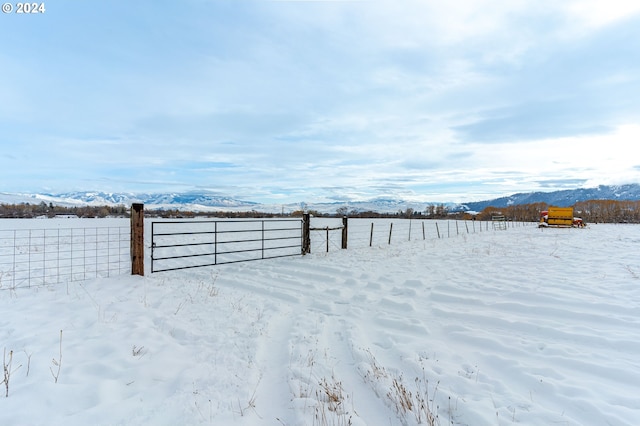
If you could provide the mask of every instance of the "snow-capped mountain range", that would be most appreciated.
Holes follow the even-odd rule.
[[[623,185],[602,185],[592,188],[583,188],[571,190],[564,190],[549,192],[518,193],[505,197],[484,201],[463,204],[467,210],[480,211],[489,206],[500,207],[506,207],[512,205],[518,205],[536,203],[540,202],[555,206],[564,207],[571,206],[578,202],[590,200],[626,200],[635,201],[640,200],[640,184],[627,184]]]
[[[90,191],[71,192],[51,194],[47,193],[41,194],[20,194],[0,193],[0,203],[25,203],[38,204],[42,202],[65,206],[78,206],[83,205],[102,206],[129,205],[133,203],[142,203],[152,208],[186,208],[195,207],[225,209],[247,208],[258,205],[257,203],[237,199],[205,191],[194,191],[179,193],[113,193]]]
[[[65,206],[93,205],[98,206],[128,205],[138,202],[152,209],[158,208],[203,211],[239,211],[290,212],[303,208],[302,203],[278,204],[262,204],[252,201],[242,200],[208,191],[193,191],[178,193],[113,193],[88,191],[52,194],[21,194],[0,192],[0,203],[8,204],[25,203],[38,204],[42,202]],[[387,198],[378,198],[364,201],[313,203],[306,203],[303,207],[325,213],[335,213],[337,209],[343,207],[350,211],[395,212],[409,208],[419,211],[432,204],[444,204],[451,211],[480,211],[489,206],[499,207],[540,202],[558,206],[569,206],[581,201],[596,199],[627,200],[640,200],[640,184],[626,184],[628,185],[610,186],[603,185],[593,188],[586,188],[548,192],[517,193],[510,196],[483,201],[460,204],[443,202],[439,203],[421,203],[399,199]]]

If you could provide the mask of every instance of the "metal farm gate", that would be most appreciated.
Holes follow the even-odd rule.
[[[303,221],[299,219],[265,219],[263,220],[225,220],[155,221],[151,223],[151,273],[158,272],[274,258],[303,255]]]

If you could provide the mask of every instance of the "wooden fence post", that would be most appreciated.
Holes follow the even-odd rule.
[[[348,239],[348,217],[344,215],[343,219],[342,236],[342,249],[347,249]]]
[[[143,204],[135,203],[131,205],[131,243],[130,247],[131,261],[131,270],[132,275],[137,275],[144,276],[144,211]]]
[[[305,255],[311,252],[310,247],[311,243],[310,242],[310,213],[303,213],[302,242],[302,255]]]

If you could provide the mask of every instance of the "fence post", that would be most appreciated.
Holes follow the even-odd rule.
[[[326,230],[326,251],[328,254],[329,250],[329,228],[327,225]]]
[[[310,247],[311,246],[310,239],[310,213],[303,213],[302,242],[302,255],[305,255],[311,252]]]
[[[424,221],[422,221],[422,230],[423,240],[427,239],[426,238],[425,233],[425,228]]]
[[[342,236],[342,249],[347,249],[348,239],[348,217],[344,215],[343,219]]]
[[[391,240],[392,232],[393,223],[390,223],[390,227],[389,236],[388,242],[389,246],[391,244]]]
[[[374,223],[372,221],[371,225],[370,238],[370,242],[369,246],[371,247],[372,246],[373,232]]]
[[[131,244],[130,248],[131,260],[131,270],[132,275],[137,275],[144,276],[144,211],[143,204],[137,203],[133,203],[131,206]]]

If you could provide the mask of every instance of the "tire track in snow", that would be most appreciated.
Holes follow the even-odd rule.
[[[261,376],[256,398],[256,411],[266,423],[278,419],[276,424],[297,425],[323,424],[324,420],[331,424],[374,425],[383,420],[385,424],[400,424],[395,412],[391,410],[386,402],[363,377],[365,359],[362,353],[355,354],[353,332],[358,329],[357,324],[370,323],[382,328],[390,335],[399,333],[411,325],[402,319],[401,313],[414,310],[407,301],[397,301],[382,295],[373,300],[363,298],[359,287],[369,286],[382,292],[385,286],[352,278],[349,272],[335,268],[317,267],[314,274],[303,274],[307,282],[302,286],[292,278],[299,274],[294,269],[286,272],[262,270],[236,286],[259,293],[275,306],[256,358],[260,366]],[[409,299],[415,294],[394,286],[392,293]],[[383,317],[372,322],[371,308],[378,312],[385,311]],[[274,387],[280,390],[278,396],[266,394]]]
[[[291,348],[292,329],[291,316],[277,310],[269,320],[269,324],[260,340],[256,356],[256,361],[259,371],[259,376],[255,396],[255,410],[264,424],[288,424],[288,413],[291,409],[290,370],[284,367],[289,365],[291,356],[290,346]]]
[[[346,398],[343,403],[350,405],[346,407],[355,414],[352,420],[353,425],[362,424],[368,425],[385,424],[395,424],[397,420],[396,414],[389,410],[383,400],[378,396],[373,388],[363,377],[363,359],[354,346],[355,342],[352,335],[355,329],[354,324],[343,315],[338,317],[328,317],[320,340],[320,346],[325,348],[327,361],[326,370],[331,370],[331,379],[335,382],[339,382]]]

